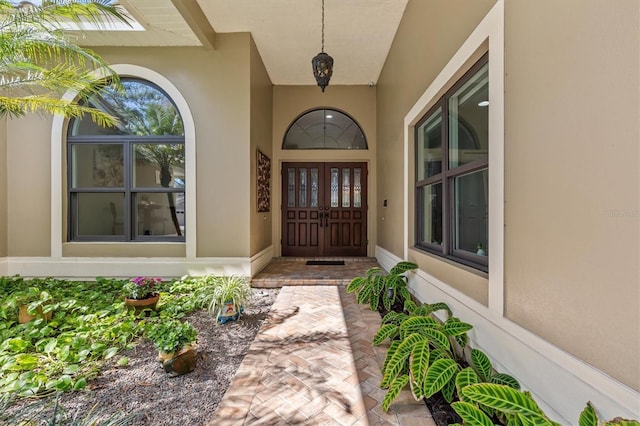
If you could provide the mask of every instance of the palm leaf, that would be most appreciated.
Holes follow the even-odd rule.
[[[425,380],[424,395],[427,398],[439,391],[445,386],[447,382],[451,381],[453,377],[459,369],[458,364],[453,359],[438,359],[428,369]]]
[[[373,345],[378,346],[386,340],[387,338],[392,339],[396,334],[397,336],[398,328],[395,324],[383,324],[380,328],[376,333],[373,340]]]
[[[384,412],[388,411],[390,405],[398,396],[404,387],[408,384],[409,380],[409,375],[402,375],[394,380],[391,384],[388,391],[383,400],[381,408]]]
[[[488,381],[491,376],[492,368],[491,362],[485,353],[475,348],[471,350],[471,364],[480,377],[484,381]]]
[[[462,419],[465,426],[494,426],[494,425],[490,418],[477,407],[474,405],[467,402],[459,401],[451,404],[451,406]]]

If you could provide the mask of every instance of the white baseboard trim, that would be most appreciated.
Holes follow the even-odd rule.
[[[52,276],[61,278],[78,279],[93,279],[98,276],[117,277],[127,277],[145,275],[163,278],[173,278],[188,275],[197,276],[211,274],[221,275],[221,274],[251,276],[251,262],[249,258],[240,257],[226,258],[198,258],[194,259],[178,258],[122,258],[102,257],[98,258],[72,257],[57,258],[41,257],[10,257],[6,259],[7,265],[5,275],[19,275],[27,278]]]
[[[263,269],[270,263],[273,258],[273,246],[270,246],[265,249],[250,258],[251,266],[251,277],[255,276],[258,273]]]
[[[8,271],[8,262],[7,258],[0,258],[0,276],[6,276],[9,274]]]
[[[495,316],[488,308],[442,282],[424,271],[420,270],[410,276],[410,289],[417,299],[423,302],[444,302],[448,304],[456,316],[474,326],[470,333],[471,346],[480,349],[490,357],[497,370],[514,375],[526,389],[530,390],[539,404],[551,419],[563,424],[576,425],[580,414],[588,400],[592,402],[602,419],[609,420],[618,416],[637,419],[640,412],[640,393],[621,383],[581,360],[571,355],[504,317]],[[376,255],[379,264],[387,270],[402,259],[377,246]]]

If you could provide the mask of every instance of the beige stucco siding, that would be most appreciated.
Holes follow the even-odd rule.
[[[377,196],[379,200],[388,199],[387,207],[378,206],[377,234],[379,246],[399,257],[403,256],[404,220],[408,219],[413,223],[413,216],[404,219],[404,193],[403,178],[404,156],[404,118],[414,104],[494,4],[495,0],[487,0],[470,2],[461,0],[443,2],[438,0],[410,0],[408,4],[378,82],[377,116],[378,120],[378,179]],[[477,274],[417,251],[411,251],[410,256],[422,269],[480,302],[487,304],[487,278],[482,274]],[[409,190],[409,211],[413,211],[413,191]],[[409,151],[411,171],[413,168],[413,147]],[[411,228],[409,240],[413,241]]]
[[[273,160],[271,137],[272,133],[273,103],[273,86],[254,42],[252,40],[250,54],[251,71],[250,116],[250,132],[251,148],[249,153],[250,175],[250,214],[251,221],[250,246],[250,255],[252,256],[272,245],[272,220],[274,207],[272,204],[270,212],[257,212],[257,169],[256,165],[257,149]],[[271,193],[274,189],[272,183]]]
[[[505,127],[505,311],[508,318],[635,389],[640,389],[640,319],[638,305],[640,298],[639,142],[640,138],[639,2],[635,0],[618,0],[614,3],[599,0],[539,1],[507,1],[505,11],[506,32]]]
[[[369,243],[368,255],[373,256],[376,238],[375,221],[377,203],[375,189],[376,179],[376,169],[375,160],[377,145],[376,118],[376,88],[365,86],[334,86],[330,84],[324,93],[316,86],[274,86],[273,95],[273,150],[274,158],[272,176],[273,189],[272,206],[273,212],[277,211],[273,224],[274,245],[277,256],[280,250],[281,222],[280,208],[281,198],[281,163],[288,161],[351,161],[368,163],[368,224],[367,235]],[[324,107],[340,110],[351,116],[360,126],[365,135],[368,145],[368,150],[282,150],[283,138],[288,128],[299,115],[310,110]]]
[[[249,114],[250,34],[237,34],[222,34],[218,36],[215,51],[199,48],[102,48],[97,50],[111,63],[128,63],[147,67],[161,74],[172,82],[185,98],[193,115],[196,129],[197,193],[197,257],[223,257],[249,256],[249,173]]]
[[[0,258],[7,257],[7,122],[6,117],[0,118]]]
[[[42,116],[30,114],[22,118],[7,120],[7,139],[12,142],[7,145],[7,180],[10,184],[7,189],[7,216],[8,256],[50,256],[51,210],[51,186],[50,137],[52,120],[50,116]]]

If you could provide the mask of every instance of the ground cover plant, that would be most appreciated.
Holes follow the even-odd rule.
[[[125,280],[101,278],[96,282],[73,282],[62,280],[26,280],[19,277],[0,278],[0,307],[6,309],[7,295],[16,286],[43,284],[56,304],[64,300],[61,295],[78,296],[75,309],[80,309],[89,300],[93,309],[101,311],[112,332],[132,327],[132,336],[124,346],[109,342],[106,347],[118,346],[119,350],[113,355],[96,359],[90,376],[85,376],[86,386],[81,390],[60,391],[43,386],[40,392],[24,392],[30,398],[23,398],[11,392],[0,393],[0,425],[20,423],[6,420],[7,416],[16,421],[16,414],[32,420],[34,425],[89,425],[134,424],[140,426],[163,424],[203,424],[212,416],[277,295],[278,289],[253,289],[244,313],[239,320],[222,325],[207,310],[211,289],[207,283],[214,285],[217,280],[206,277],[184,277],[180,280],[166,281],[153,288],[162,295],[156,311],[137,317],[123,305]],[[194,325],[197,330],[197,365],[193,372],[175,377],[166,373],[162,364],[157,361],[158,351],[146,333],[157,323],[177,320]],[[8,328],[38,329],[47,326],[44,321],[36,328],[36,320],[24,326],[17,325],[15,319],[5,320],[6,312],[0,313],[0,334]],[[5,396],[12,396],[13,400],[3,413],[3,401]],[[56,308],[51,322],[59,320],[62,314]],[[68,374],[73,382],[79,379],[80,370],[74,374]],[[103,298],[107,309],[101,309],[96,301]],[[51,375],[47,380],[55,383],[59,376]],[[62,287],[65,291],[51,290],[49,284],[53,287]],[[11,373],[0,371],[3,380]],[[104,295],[95,297],[91,288]],[[40,374],[39,366],[30,371]],[[123,319],[128,326],[117,325]],[[117,313],[104,314],[113,308]],[[56,410],[58,421],[53,421]],[[42,354],[34,353],[37,358]]]

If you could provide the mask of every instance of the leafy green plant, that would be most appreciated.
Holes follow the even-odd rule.
[[[413,396],[417,399],[430,397],[441,391],[445,400],[451,403],[463,387],[469,384],[487,381],[503,383],[518,389],[520,385],[516,379],[509,375],[495,372],[488,357],[482,352],[476,349],[467,350],[467,332],[473,327],[451,315],[451,311],[447,305],[442,303],[418,306],[411,302],[406,304],[410,314],[391,312],[383,318],[383,323],[374,337],[373,344],[378,346],[388,339],[391,343],[383,363],[381,387],[388,390],[381,407],[386,411],[405,386],[409,385]],[[446,314],[446,319],[443,323],[433,313],[443,310]]]
[[[144,334],[146,324],[157,319],[181,318],[187,313],[206,306],[202,299],[195,304],[190,297],[200,289],[195,281],[178,285],[172,282],[157,283],[155,289],[162,294],[163,302],[151,317],[141,320],[126,309],[122,297],[122,289],[127,280],[101,277],[89,282],[72,281],[49,278],[25,279],[15,275],[14,277],[0,277],[0,370],[0,394],[12,393],[19,397],[50,394],[60,391],[81,390],[98,375],[105,362],[115,357],[124,350],[132,348],[136,340]],[[55,302],[55,315],[49,323],[39,319],[18,325],[14,307],[9,303],[12,296],[33,286],[48,294]]]
[[[0,397],[0,425],[19,425],[23,426],[41,424],[45,424],[49,426],[122,426],[133,424],[138,420],[138,416],[135,414],[116,413],[111,415],[106,415],[99,410],[96,405],[86,413],[78,412],[68,413],[59,401],[59,394],[57,394],[53,404],[41,400],[25,404],[18,409],[11,409],[16,400],[15,395],[6,394]]]
[[[209,292],[206,296],[209,304],[208,309],[210,313],[218,318],[220,317],[222,308],[228,303],[232,303],[235,311],[239,315],[248,302],[251,295],[251,287],[247,279],[243,277],[231,275],[232,276],[205,277],[203,280],[212,280],[213,284]]]
[[[166,353],[174,353],[178,352],[183,348],[196,342],[197,338],[197,332],[193,326],[187,322],[183,322],[176,319],[164,319],[160,318],[148,323],[146,327],[146,335],[154,344],[159,351]]]
[[[127,281],[123,286],[123,290],[127,297],[134,299],[139,300],[151,297],[154,293],[154,287],[159,284],[163,281],[159,278],[138,276]]]
[[[380,306],[384,307],[385,311],[390,311],[392,306],[397,303],[404,303],[411,300],[411,296],[407,286],[407,278],[404,274],[409,271],[417,269],[417,264],[410,262],[403,261],[396,264],[387,274],[379,267],[370,268],[364,277],[357,277],[352,280],[347,287],[347,292],[351,292],[356,293],[356,301],[360,304],[369,304],[371,310],[377,310]]]

